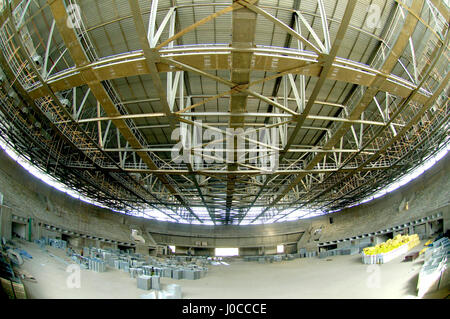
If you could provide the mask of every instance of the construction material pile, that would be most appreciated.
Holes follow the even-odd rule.
[[[332,249],[333,250],[321,251],[319,254],[319,258],[325,258],[340,255],[355,255],[359,253],[359,247],[353,246],[351,247],[347,247]]]
[[[283,260],[287,260],[287,255],[285,254],[281,255],[277,255],[257,256],[244,256],[244,261],[249,262],[267,263],[280,262]]]
[[[365,264],[382,264],[388,262],[401,255],[406,253],[406,252],[419,244],[420,242],[419,236],[417,234],[409,235],[400,235],[400,234],[391,239],[390,239],[373,247],[368,247],[363,249],[362,258],[362,262]]]
[[[42,237],[43,238],[34,240],[35,243],[39,245],[42,249],[44,249],[46,245],[56,248],[65,250],[67,247],[67,241],[52,238]]]
[[[314,251],[307,252],[306,249],[303,248],[302,247],[298,253],[290,254],[278,254],[274,255],[258,256],[244,256],[243,259],[244,261],[249,262],[267,263],[280,262],[284,260],[293,260],[299,258],[309,258],[316,257],[318,252]]]
[[[424,263],[419,274],[417,287],[418,293],[418,297],[423,297],[426,293],[438,290],[447,286],[449,282],[449,277],[447,272],[449,259],[448,257],[450,253],[450,240],[446,237],[442,237],[431,243],[425,251]]]
[[[103,260],[96,258],[89,258],[88,261],[88,269],[92,270],[96,272],[105,272],[106,270],[106,264]]]
[[[108,266],[129,273],[131,278],[137,278],[142,275],[151,276],[153,275],[175,279],[182,279],[195,280],[205,277],[208,271],[208,267],[199,266],[198,263],[202,264],[206,263],[206,258],[190,257],[188,259],[176,258],[169,259],[167,258],[163,259],[132,253],[124,253],[119,250],[108,249],[108,250],[92,247],[83,247],[84,259],[94,259],[103,261]],[[189,263],[184,261],[189,259]]]

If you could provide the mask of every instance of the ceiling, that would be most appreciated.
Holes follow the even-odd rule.
[[[121,0],[77,1],[68,0],[25,1],[1,1],[0,36],[2,76],[0,114],[0,134],[13,147],[35,165],[82,194],[110,208],[133,214],[159,215],[171,221],[212,224],[242,224],[280,221],[300,210],[328,212],[355,204],[405,174],[448,143],[448,99],[449,67],[448,33],[449,7],[441,0],[388,1],[256,0],[237,1]]]

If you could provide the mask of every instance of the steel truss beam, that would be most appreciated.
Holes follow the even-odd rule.
[[[60,174],[66,169],[82,176],[91,185],[84,188],[69,178],[67,182],[88,195],[96,187],[103,190],[98,200],[112,205],[142,209],[149,205],[160,210],[175,220],[202,221],[207,218],[229,224],[249,218],[271,220],[283,218],[289,205],[335,207],[347,205],[386,180],[387,172],[401,171],[404,165],[400,158],[407,158],[417,148],[409,134],[420,134],[419,144],[428,146],[421,137],[431,129],[441,137],[434,120],[421,111],[436,96],[435,83],[449,80],[434,70],[430,73],[421,72],[429,53],[418,55],[424,48],[411,40],[418,21],[437,38],[425,43],[427,50],[437,42],[448,50],[440,29],[444,18],[448,18],[448,10],[435,0],[414,0],[410,8],[399,0],[391,17],[397,26],[378,38],[369,32],[351,25],[350,20],[356,1],[349,0],[343,18],[338,20],[326,15],[324,0],[317,0],[317,13],[299,11],[299,0],[291,9],[260,5],[255,1],[236,0],[231,4],[197,4],[214,7],[214,13],[181,30],[175,28],[178,10],[192,4],[163,8],[154,0],[149,11],[142,11],[137,0],[129,0],[132,14],[104,22],[103,26],[126,19],[134,21],[142,50],[124,53],[99,59],[89,38],[89,32],[99,27],[69,29],[66,24],[68,14],[62,0],[48,1],[41,9],[28,13],[35,3],[26,1],[11,3],[12,8],[21,3],[15,14],[17,32],[27,36],[34,17],[50,9],[55,19],[47,23],[48,35],[41,40],[44,65],[36,69],[28,56],[25,63],[13,59],[11,67],[29,105],[38,104],[38,111],[51,113],[50,125],[70,143],[60,143],[49,149],[53,159],[46,165]],[[232,14],[231,45],[182,45],[182,36],[224,14]],[[339,46],[349,28],[378,39],[381,45],[369,65],[337,57]],[[185,128],[195,143],[186,146],[186,136],[182,137],[183,148],[190,156],[189,163],[178,164],[168,157],[174,144],[149,144],[144,133],[155,134],[156,129],[173,129]],[[148,75],[157,94],[148,98],[121,101],[110,80],[144,76]],[[286,48],[255,46],[254,39],[257,16],[286,32]],[[263,142],[244,135],[244,143],[257,145],[258,152],[240,148],[235,142],[231,150],[223,148],[223,144],[240,137],[227,134],[225,128],[249,128],[252,133],[274,128],[276,135],[267,135]],[[353,84],[355,89],[342,104],[317,100],[326,80]],[[197,74],[204,80],[229,87],[215,95],[201,94],[193,95],[189,88],[188,74]],[[125,106],[147,102],[159,104],[158,112],[129,114]],[[30,118],[20,118],[17,109],[2,106],[2,110],[14,110],[12,119],[31,139]],[[295,145],[301,129],[306,135],[318,130],[318,143],[314,145]],[[222,134],[222,139],[203,143],[198,131],[200,127]],[[76,65],[54,74],[53,70],[67,52]],[[269,106],[267,113],[247,111],[247,102],[257,100]],[[229,112],[198,110],[215,101],[229,104]],[[263,166],[267,159],[281,149],[278,169],[271,170]],[[274,85],[272,96],[265,96],[253,88],[273,81]],[[312,114],[313,106],[337,108],[335,115]],[[16,132],[10,134],[5,124],[0,130],[25,148],[26,141]],[[233,155],[220,163],[218,156],[203,151],[215,144],[215,150]],[[331,22],[340,25],[332,46],[328,27]],[[425,2],[434,20],[429,24],[420,15]],[[292,14],[290,25],[280,20],[277,9]],[[252,71],[265,71],[267,77],[250,82]],[[57,32],[62,37],[64,46],[51,51]],[[315,77],[312,93],[306,94],[306,77]],[[263,207],[262,213],[255,218],[247,215],[251,207]],[[413,121],[424,121],[429,129],[417,129]],[[80,152],[54,156],[68,149],[66,144]],[[208,214],[193,212],[194,207],[206,207]],[[307,15],[317,18],[318,24],[308,24]],[[70,94],[73,104],[67,107],[63,102]],[[323,195],[337,189],[327,203]],[[304,125],[306,120],[323,122],[319,125]],[[297,41],[297,49],[289,49],[291,39]],[[111,187],[98,171],[112,179]],[[147,31],[142,17],[149,13]],[[46,139],[32,138],[43,147]],[[166,73],[167,84],[161,81],[160,73]],[[208,121],[213,117],[220,117],[219,124]],[[28,42],[21,45],[21,52],[30,46]],[[275,136],[281,140],[274,145],[270,142]],[[362,180],[370,180],[369,186],[361,184]],[[228,72],[229,80],[219,75]],[[27,154],[39,155],[34,151],[27,150]],[[46,166],[38,155],[41,168]],[[386,92],[384,100],[378,92]],[[198,118],[207,121],[198,125]],[[168,38],[162,37],[169,28]],[[258,117],[264,117],[264,122],[258,122]]]
[[[316,77],[320,76],[322,61],[318,61],[320,56],[312,54],[308,51],[294,51],[290,49],[260,47],[246,49],[215,46],[199,45],[187,47],[181,46],[159,50],[161,59],[156,65],[158,72],[172,72],[171,64],[180,70],[185,65],[201,71],[228,70],[228,61],[231,57],[232,52],[237,52],[258,54],[258,59],[254,61],[252,69],[256,71],[264,71],[276,73],[288,73]],[[74,67],[49,77],[46,81],[54,92],[63,91],[86,83],[79,72],[86,70],[95,71],[99,81],[104,81],[133,76],[152,74],[143,60],[144,52],[139,50],[133,52],[120,54],[78,67]],[[378,74],[390,80],[381,84],[380,90],[395,95],[406,97],[416,88],[415,84],[407,80],[371,67],[358,62],[336,57],[335,61],[332,66],[327,79],[365,86],[369,86]],[[43,96],[40,86],[30,87],[30,97],[37,98]],[[431,95],[426,90],[422,90],[414,99],[422,103]],[[206,69],[204,62],[207,56],[212,61]],[[210,73],[201,73],[205,76]]]
[[[384,60],[382,67],[383,73],[390,73],[396,63],[398,58],[402,53],[408,43],[410,37],[413,32],[418,21],[413,14],[408,14],[405,19],[402,29],[392,49],[389,54]],[[357,102],[354,104],[355,106],[349,115],[349,119],[356,119],[360,117],[378,91],[381,83],[387,80],[383,77],[378,75],[375,78],[371,86],[368,87],[361,96],[356,98]],[[260,215],[253,220],[254,221],[275,205],[294,187],[299,184],[305,175],[300,174],[281,191],[280,195],[276,197]],[[333,147],[346,132],[349,127],[349,125],[345,123],[341,125],[341,127],[336,129],[334,135],[328,139],[324,140],[324,148]],[[411,11],[415,13],[420,12],[424,2],[423,0],[413,1]],[[323,159],[324,154],[318,154],[312,158],[306,168],[314,167],[319,161]]]
[[[149,23],[149,31],[147,37],[145,34],[145,29],[141,14],[140,8],[137,0],[130,0],[129,2],[137,32],[139,36],[141,46],[143,49],[145,60],[151,76],[153,84],[157,92],[164,111],[165,116],[168,118],[172,130],[175,129],[175,119],[173,113],[173,104],[172,97],[176,91],[176,87],[173,91],[172,76],[172,72],[169,72],[168,83],[169,88],[166,93],[171,95],[167,96],[158,73],[156,63],[159,59],[157,51],[151,49],[151,46],[154,47],[158,41],[164,27],[172,16],[171,29],[171,35],[173,35],[175,24],[174,12],[173,10],[168,13],[162,24],[156,34],[154,32],[155,21],[158,4],[158,0],[153,0]],[[175,196],[188,210],[192,216],[196,218],[198,221],[203,222],[193,211],[181,195],[179,191]],[[172,186],[167,184],[166,177],[163,175],[157,175],[173,195],[178,191]],[[153,162],[149,163],[149,167],[155,169],[156,167]],[[199,187],[198,191],[201,197],[203,196]],[[180,73],[178,73],[177,78],[179,79]]]
[[[74,29],[67,26],[68,15],[63,0],[58,1],[50,1],[49,5],[56,22],[56,27],[68,49],[71,56],[78,67],[82,67],[90,63],[85,50],[82,46]],[[99,78],[94,70],[84,69],[80,74],[89,87],[96,98],[100,102],[102,107],[109,116],[114,117],[123,115],[124,109],[118,109],[117,101],[113,101],[113,98],[117,99],[111,91],[107,89]],[[111,120],[132,147],[141,148],[143,143],[143,137],[135,135],[138,132],[131,130],[130,123],[121,119]],[[157,175],[163,185],[168,189],[171,194],[177,194],[173,196],[182,203],[191,214],[195,217],[195,215],[182,197],[178,193],[168,178],[163,175]],[[155,162],[147,152],[137,152],[140,158],[148,165],[150,169],[157,169]]]

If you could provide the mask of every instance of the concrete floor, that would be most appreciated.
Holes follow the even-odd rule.
[[[383,265],[363,265],[359,255],[355,256],[338,256],[325,259],[306,258],[269,264],[259,264],[254,262],[228,261],[230,265],[210,266],[207,276],[199,280],[174,280],[167,278],[161,278],[162,285],[174,283],[182,286],[183,298],[190,299],[205,298],[209,299],[246,298],[252,299],[263,298],[280,298],[284,299],[299,298],[342,298],[346,299],[389,298],[416,298],[416,289],[418,273],[423,261],[401,262],[401,257]],[[136,279],[131,279],[128,273],[109,268],[104,274],[81,269],[81,288],[68,288],[66,282],[70,273],[66,272],[67,264],[43,251],[35,243],[21,242],[21,246],[34,257],[30,260],[26,260],[22,268],[30,273],[37,279],[37,283],[23,281],[29,298],[138,298],[148,292],[136,288]],[[62,250],[47,247],[49,252],[70,261]]]

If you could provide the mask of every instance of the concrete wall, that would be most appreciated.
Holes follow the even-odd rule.
[[[261,253],[261,249],[258,247],[242,247],[244,248],[240,248],[239,251],[240,256],[251,256],[260,255]]]
[[[235,247],[244,247],[275,246],[278,244],[296,243],[301,236],[304,230],[301,223],[296,224],[297,230],[291,234],[282,226],[294,226],[287,223],[281,224],[276,227],[270,227],[271,225],[242,226],[239,228],[235,226],[217,226],[185,225],[177,225],[180,229],[176,231],[177,227],[170,225],[163,234],[161,229],[157,228],[156,233],[152,226],[165,226],[153,221],[148,223],[148,228],[156,242],[168,245],[199,247],[220,247],[224,248]]]
[[[319,243],[330,242],[367,233],[374,232],[420,219],[431,215],[442,214],[441,220],[444,232],[450,228],[450,212],[449,208],[450,192],[450,180],[449,176],[450,162],[449,154],[430,169],[406,185],[382,197],[367,203],[324,216],[310,219],[308,230],[299,242],[299,247],[305,247],[312,250]],[[419,233],[422,238],[432,235],[431,229],[427,229],[430,223],[425,221],[412,226],[411,233]],[[311,235],[314,231],[321,228],[321,233],[317,236]],[[329,217],[333,217],[333,224],[329,224]],[[407,203],[408,209],[404,209]],[[394,235],[399,232],[394,231]]]
[[[10,230],[11,215],[33,218],[33,240],[42,236],[58,236],[57,231],[40,227],[37,223],[45,223],[84,234],[94,234],[99,237],[112,239],[122,242],[130,242],[131,227],[141,224],[140,219],[129,218],[102,208],[97,207],[81,201],[57,190],[41,181],[33,176],[7,156],[2,150],[0,156],[0,191],[4,196],[2,212],[2,236],[11,237]],[[87,238],[83,241],[95,247],[96,242]]]
[[[58,191],[35,178],[1,151],[0,156],[0,193],[4,194],[1,222],[2,236],[9,237],[11,232],[11,216],[16,215],[33,218],[33,239],[52,232],[57,236],[60,231],[39,226],[39,223],[49,224],[67,230],[117,241],[119,244],[132,243],[130,238],[131,228],[140,229],[147,243],[152,243],[151,236],[157,244],[185,247],[213,248],[218,247],[240,247],[242,254],[276,253],[276,245],[281,244],[289,245],[289,251],[293,252],[295,246],[309,250],[317,250],[318,244],[371,232],[414,220],[438,212],[443,214],[443,230],[450,229],[449,198],[450,181],[449,176],[450,155],[446,157],[431,169],[409,184],[379,199],[329,215],[296,221],[265,225],[233,226],[212,226],[180,224],[150,220],[120,214],[85,203]],[[429,233],[434,227],[414,225],[415,231]],[[81,244],[104,245],[96,239],[84,238]],[[329,224],[329,217],[333,217],[333,223]],[[409,209],[403,209],[407,201]],[[322,230],[314,235],[317,228]],[[338,245],[349,245],[347,242]]]
[[[59,238],[60,234],[51,228],[40,227],[39,222],[58,228],[88,235],[114,240],[121,244],[125,243],[132,244],[130,236],[132,228],[139,229],[148,244],[156,241],[157,244],[207,248],[222,247],[243,247],[272,246],[283,243],[296,243],[304,232],[303,222],[283,223],[272,225],[252,225],[247,227],[229,226],[209,226],[180,224],[150,220],[117,213],[85,203],[55,189],[31,175],[1,150],[0,155],[0,192],[4,194],[5,213],[2,218],[5,230],[1,233],[6,237],[10,237],[11,214],[26,217],[32,217],[34,221],[33,230],[33,240],[45,236]],[[92,246],[107,245],[98,242],[94,239],[83,238],[78,245]]]

